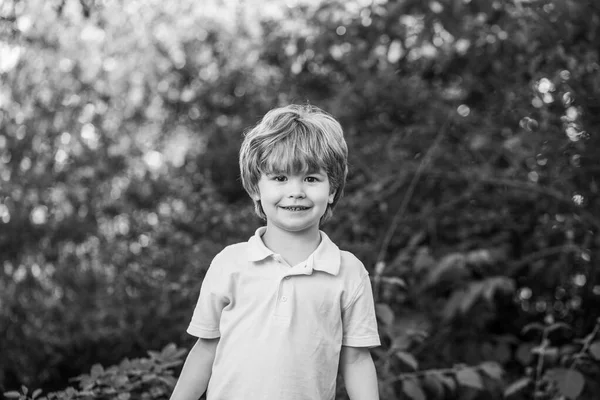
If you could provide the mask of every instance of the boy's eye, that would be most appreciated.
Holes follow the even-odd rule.
[[[319,181],[317,177],[309,176],[310,177],[306,177],[306,181],[310,183],[314,183]]]
[[[282,182],[286,180],[287,178],[283,175],[274,175],[272,179],[278,182]]]

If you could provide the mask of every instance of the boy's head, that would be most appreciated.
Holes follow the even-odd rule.
[[[256,126],[246,133],[240,151],[239,159],[242,183],[249,196],[254,197],[258,192],[258,183],[262,174],[276,172],[297,173],[322,169],[327,173],[332,193],[335,192],[334,198],[321,219],[321,224],[331,217],[333,209],[342,195],[347,173],[347,147],[340,124],[330,115],[317,107],[308,105],[290,105],[269,111]],[[263,219],[267,219],[260,203],[255,200],[255,211]]]

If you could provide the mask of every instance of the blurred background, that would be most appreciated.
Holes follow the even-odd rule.
[[[237,153],[244,130],[271,108],[293,102],[316,104],[341,120],[350,149],[350,170],[346,194],[325,230],[340,247],[353,251],[365,264],[373,280],[383,346],[374,351],[382,399],[598,399],[599,390],[600,242],[600,135],[600,4],[592,0],[409,0],[279,1],[1,0],[0,5],[0,393],[26,388],[60,392],[61,398],[165,399],[193,338],[185,333],[208,263],[225,245],[246,240],[260,224],[238,178]],[[339,399],[346,398],[341,382]]]

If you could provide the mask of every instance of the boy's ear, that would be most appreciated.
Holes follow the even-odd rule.
[[[334,200],[335,195],[337,191],[333,191],[329,196],[328,201],[329,204],[332,204]]]

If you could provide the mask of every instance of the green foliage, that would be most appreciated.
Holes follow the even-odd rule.
[[[534,331],[539,335],[540,343],[531,349],[531,362],[526,371],[526,375],[514,382],[505,389],[505,396],[510,397],[528,389],[532,394],[532,398],[541,400],[557,398],[558,395],[568,399],[596,398],[600,388],[597,378],[600,373],[599,363],[600,359],[598,334],[600,330],[600,319],[598,319],[594,330],[581,339],[577,339],[564,343],[552,343],[551,336],[555,331],[572,329],[569,325],[562,323],[555,323],[545,326],[535,323],[529,324],[524,327],[524,332]]]
[[[345,196],[326,230],[341,247],[354,251],[372,272],[383,346],[375,352],[384,400],[403,393],[412,398],[500,398],[507,389],[516,397],[568,395],[590,398],[600,392],[593,384],[599,344],[594,332],[599,309],[600,201],[598,194],[600,104],[599,5],[590,1],[331,1],[287,8],[274,1],[260,10],[245,3],[148,2],[5,0],[0,6],[0,338],[0,390],[25,386],[56,390],[95,364],[112,365],[171,343],[192,344],[184,331],[210,258],[226,244],[247,239],[259,223],[237,178],[236,157],[242,131],[275,104],[310,101],[340,118],[349,144],[351,168]],[[536,322],[550,342],[531,340]],[[587,348],[575,337],[589,337]]]
[[[37,389],[32,392],[26,387],[22,387],[21,392],[15,391],[3,393],[7,399],[32,400],[73,400],[96,399],[116,399],[121,400],[138,399],[149,400],[168,399],[175,384],[174,369],[183,364],[183,356],[188,352],[177,348],[174,344],[169,344],[160,352],[148,351],[149,357],[130,360],[126,358],[117,365],[105,369],[99,364],[94,364],[89,373],[78,376],[74,380],[78,381],[79,388],[69,387],[63,390],[42,395],[42,389]]]

